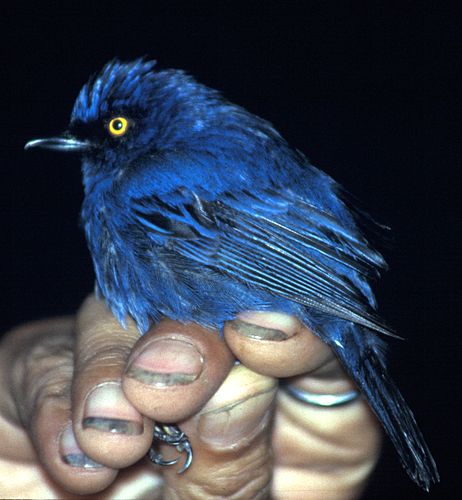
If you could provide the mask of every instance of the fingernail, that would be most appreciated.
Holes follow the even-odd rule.
[[[234,320],[229,323],[232,329],[241,335],[254,339],[260,340],[277,341],[283,341],[294,335],[300,327],[299,321],[292,316],[280,313],[242,313]]]
[[[96,387],[88,396],[85,403],[82,426],[85,429],[91,428],[99,431],[117,434],[132,435],[138,435],[143,433],[143,420],[139,413],[130,405],[118,383],[107,383]]]
[[[83,453],[83,451],[79,448],[74,436],[71,424],[62,433],[60,437],[60,451],[63,462],[72,467],[76,467],[88,469],[103,468],[104,466],[94,461]]]
[[[201,354],[192,343],[177,339],[169,338],[163,339],[155,340],[148,344],[145,348],[132,362],[128,368],[126,375],[145,384],[160,386],[187,385],[191,383],[199,377],[203,367],[203,359]]]
[[[235,445],[244,439],[250,440],[263,428],[267,425],[271,413],[269,410],[274,399],[274,391],[270,391],[253,397],[246,400],[233,403],[222,408],[205,413],[201,415],[198,426],[200,439],[204,442],[215,446],[228,447]]]

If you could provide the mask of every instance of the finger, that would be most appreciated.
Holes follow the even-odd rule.
[[[186,498],[191,499],[214,498],[232,498],[236,499],[267,498],[269,494],[272,466],[272,455],[270,449],[270,431],[277,383],[274,379],[257,374],[240,365],[234,367],[218,391],[197,416],[181,423],[181,428],[187,433],[194,451],[193,465],[183,474],[179,476],[173,466],[164,472],[166,498]],[[175,453],[168,447],[163,447],[162,451],[166,459],[175,458]]]
[[[145,455],[151,444],[153,426],[152,419],[167,422],[184,419],[197,411],[210,398],[227,374],[232,365],[233,358],[226,345],[217,334],[194,325],[184,325],[168,320],[162,321],[141,337],[133,322],[129,321],[126,329],[122,328],[101,301],[89,298],[83,306],[77,323],[76,364],[73,391],[73,407],[74,425],[77,441],[86,454],[98,462],[116,468],[125,467],[135,462]]]
[[[280,313],[249,312],[238,316],[235,320],[226,323],[224,330],[225,340],[236,357],[246,366],[259,373],[275,377],[287,377],[312,371],[327,363],[333,359],[333,354],[328,347],[295,317]]]
[[[125,330],[113,316],[102,301],[90,297],[84,303],[78,315],[76,328],[75,361],[74,379],[72,389],[72,408],[73,426],[76,439],[81,449],[96,462],[115,468],[126,467],[136,462],[145,455],[151,445],[153,426],[152,421],[141,414],[130,402],[124,394],[121,383],[127,360],[132,348],[141,336],[133,323],[130,319]]]
[[[7,386],[11,392],[18,423],[21,423],[35,447],[36,453],[24,454],[19,458],[23,461],[33,461],[37,457],[47,472],[56,482],[67,490],[81,494],[100,491],[109,485],[114,479],[118,472],[104,467],[88,458],[77,445],[73,436],[70,415],[70,388],[73,369],[72,348],[73,320],[63,319],[32,324],[12,333],[6,340],[2,347],[2,353],[7,353],[8,364],[6,368],[10,382]],[[13,448],[16,435],[13,431],[2,444]],[[57,494],[58,490],[48,481],[44,480],[45,487]],[[9,344],[13,345],[15,349],[8,349]]]
[[[361,398],[342,406],[334,407],[321,407],[303,403],[292,398],[283,391],[279,391],[273,439],[273,447],[275,455],[275,470],[272,492],[274,498],[292,499],[357,498],[364,487],[368,478],[377,462],[380,451],[381,437],[380,427],[365,401]],[[353,388],[352,382],[343,374],[338,362],[335,360],[310,374],[290,381],[300,389],[321,394],[340,394]]]
[[[278,408],[273,441],[276,463],[272,493],[275,498],[353,498],[360,493],[377,460],[380,449],[380,429],[366,403],[361,399],[342,407],[334,408],[322,408],[305,404],[291,398],[281,390],[278,399]],[[308,392],[322,394],[341,394],[349,391],[355,387],[329,348],[295,318],[280,313],[245,313],[225,326],[225,339],[236,356],[245,364],[258,372],[283,377],[306,373],[286,381]]]
[[[181,421],[195,413],[205,404],[216,391],[226,377],[233,364],[234,359],[227,346],[216,331],[211,331],[193,324],[183,324],[165,319],[139,340],[129,359],[123,382],[125,394],[141,413],[161,422],[168,423]]]

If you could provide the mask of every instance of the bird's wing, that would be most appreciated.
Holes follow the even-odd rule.
[[[134,215],[154,241],[168,244],[170,249],[188,258],[276,295],[368,327],[386,334],[392,334],[372,309],[373,297],[365,276],[376,273],[384,264],[382,257],[370,247],[360,233],[344,226],[331,214],[318,208],[289,192],[283,195],[267,190],[258,197],[244,190],[237,194],[221,193],[219,201],[207,201],[191,192],[185,192],[170,204],[153,195],[132,200]]]

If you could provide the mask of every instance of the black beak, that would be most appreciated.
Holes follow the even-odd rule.
[[[92,147],[90,142],[83,141],[70,137],[53,137],[51,138],[37,139],[30,141],[25,145],[24,149],[37,148],[49,149],[51,150],[69,152],[83,152],[88,150]]]

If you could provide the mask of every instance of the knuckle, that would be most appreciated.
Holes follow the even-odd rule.
[[[45,338],[41,337],[34,342],[24,354],[22,354],[17,364],[16,379],[18,386],[26,392],[33,392],[34,389],[47,384],[55,380],[62,382],[69,379],[72,375],[73,363],[73,354],[69,343],[60,342],[59,339],[52,337]]]
[[[118,343],[109,342],[107,336],[96,335],[87,337],[85,344],[81,344],[76,355],[76,367],[80,370],[89,368],[94,365],[113,366],[118,366],[125,363],[132,349],[132,343],[118,337],[116,339]]]

